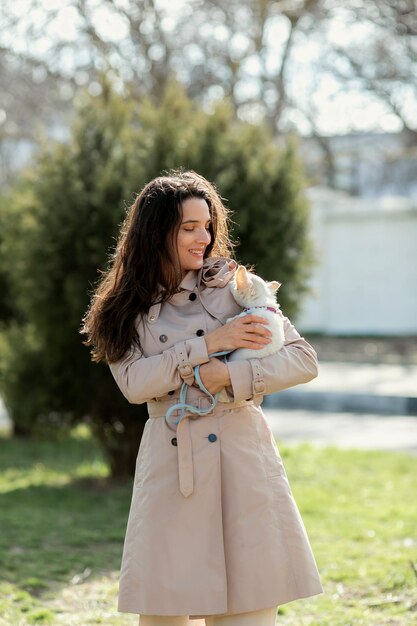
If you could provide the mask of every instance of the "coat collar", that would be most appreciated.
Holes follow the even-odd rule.
[[[184,276],[179,286],[178,290],[187,290],[192,291],[196,287],[197,283],[198,275],[202,270],[188,270]]]
[[[218,287],[222,288],[229,282],[235,273],[238,266],[237,262],[226,257],[216,256],[206,258],[200,270],[190,270],[186,272],[179,286],[179,290],[183,289],[192,291],[198,286],[201,290],[201,285],[210,288]],[[151,306],[146,317],[149,323],[155,323],[158,319],[161,306],[161,302]]]
[[[209,257],[204,260],[201,270],[190,270],[186,272],[179,286],[179,290],[185,289],[192,291],[198,285],[202,284],[206,287],[212,288],[215,287],[224,287],[230,280],[233,276],[238,266],[236,261],[223,257]]]
[[[210,257],[204,260],[203,267],[199,270],[198,279],[198,286],[200,282],[207,287],[211,288],[214,287],[218,287],[223,288],[231,279],[235,273],[238,266],[237,262],[226,257]]]

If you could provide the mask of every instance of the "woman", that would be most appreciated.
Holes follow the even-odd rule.
[[[291,491],[279,451],[260,406],[264,395],[308,381],[317,376],[317,354],[283,314],[286,343],[279,353],[256,359],[256,351],[270,341],[267,320],[258,314],[224,322],[241,311],[227,286],[239,266],[232,256],[232,245],[228,233],[229,214],[213,184],[194,172],[179,169],[148,182],[127,213],[109,271],[103,277],[85,317],[83,331],[89,336],[86,345],[93,346],[92,359],[106,361],[119,388],[130,403],[139,404],[146,402],[150,418],[146,422],[138,452],[131,503],[123,551],[119,588],[118,611],[138,613],[141,626],[181,626],[198,623],[210,626],[273,626],[279,604],[322,593],[323,589],[305,529]],[[197,364],[202,382],[212,395],[226,387],[229,403],[219,403],[204,417],[188,412],[176,428],[164,418],[170,406],[178,402],[183,381],[187,384],[187,402],[204,410],[210,405],[207,396],[196,384],[194,368]],[[210,355],[218,351],[252,347],[255,358],[227,363]]]

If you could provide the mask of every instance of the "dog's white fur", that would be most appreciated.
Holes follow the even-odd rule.
[[[284,328],[282,315],[265,308],[269,306],[279,309],[279,305],[276,300],[276,293],[281,285],[278,281],[265,281],[260,277],[250,272],[243,266],[239,266],[233,278],[230,282],[230,290],[237,303],[248,310],[244,311],[238,315],[227,319],[226,324],[237,317],[241,317],[253,313],[267,319],[270,323],[266,326],[272,333],[271,342],[260,349],[238,348],[227,356],[228,361],[242,359],[257,358],[267,356],[278,351],[283,347],[285,340]],[[226,391],[222,390],[217,400],[224,403],[229,401]]]

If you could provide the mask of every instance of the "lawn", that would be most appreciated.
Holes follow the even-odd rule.
[[[0,625],[42,624],[86,626],[90,624],[121,625],[138,625],[136,615],[116,613],[118,576],[131,493],[131,483],[122,485],[109,482],[107,466],[85,427],[81,425],[64,441],[25,442],[10,439],[5,435],[0,438]],[[309,445],[285,446],[278,441],[291,486],[305,523],[321,575],[325,594],[280,606],[277,624],[296,626],[356,626],[409,625],[417,623],[417,457],[399,453],[352,451],[313,447]]]

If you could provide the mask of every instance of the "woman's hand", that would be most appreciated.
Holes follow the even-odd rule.
[[[208,391],[213,395],[225,387],[231,384],[227,365],[222,361],[214,357],[208,362],[200,365],[199,371],[202,382]],[[193,384],[198,387],[196,380]]]
[[[270,342],[272,333],[263,325],[269,323],[268,320],[255,314],[250,314],[244,316],[238,317],[215,330],[205,335],[208,353],[212,353],[224,350],[234,350],[238,348],[260,349]]]

